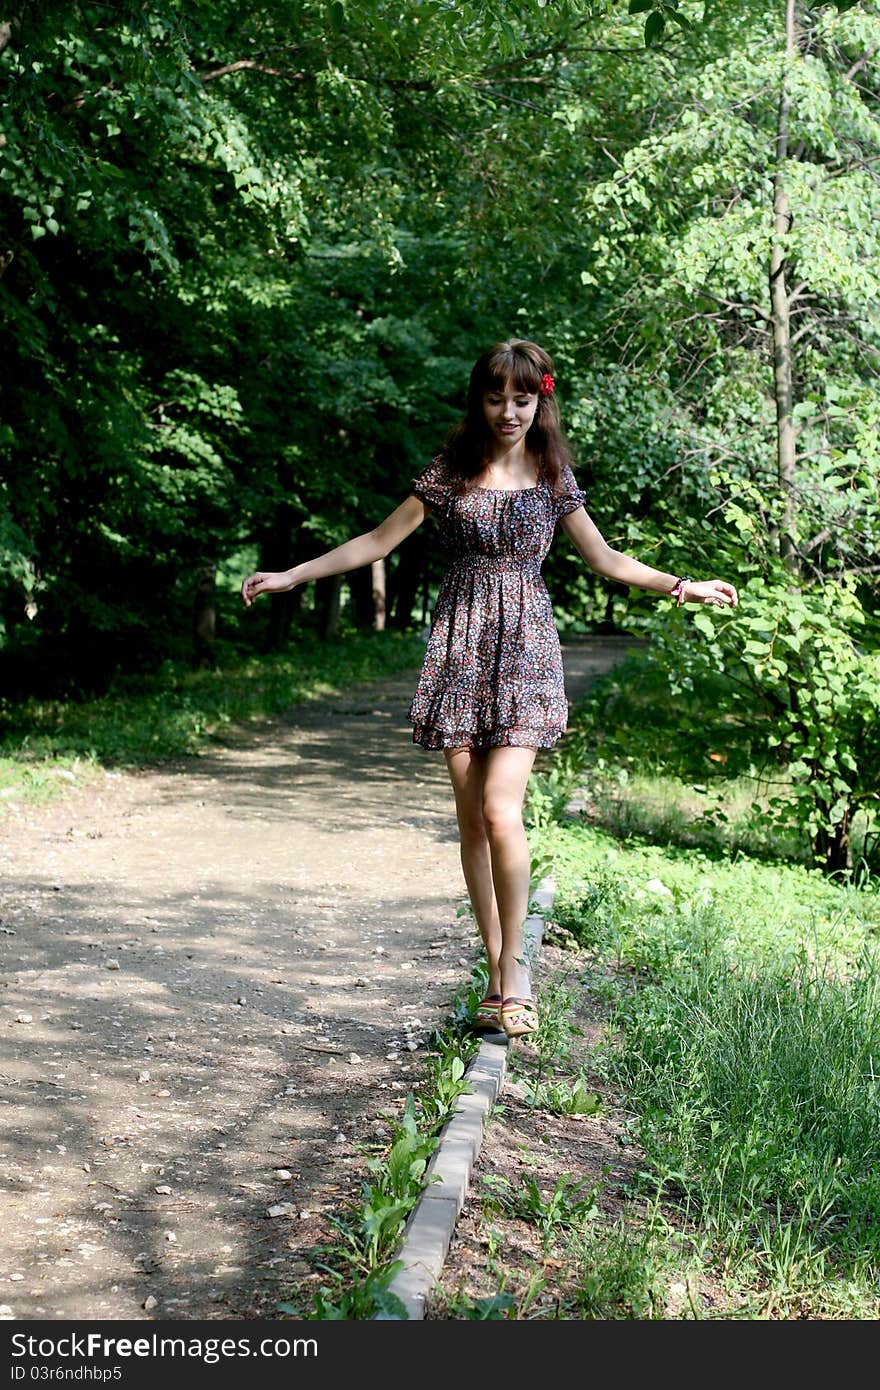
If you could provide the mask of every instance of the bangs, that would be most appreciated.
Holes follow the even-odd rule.
[[[493,353],[485,362],[485,374],[479,388],[483,391],[503,391],[508,382],[512,382],[515,390],[528,394],[539,394],[543,374],[538,365],[525,354],[507,349]]]

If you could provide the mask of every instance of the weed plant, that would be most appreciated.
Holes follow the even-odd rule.
[[[500,1291],[492,1295],[473,1299],[461,1292],[452,1295],[445,1300],[444,1309],[446,1318],[461,1320],[509,1320],[516,1308],[516,1300],[513,1294]]]
[[[598,1210],[596,1202],[601,1186],[567,1173],[557,1178],[551,1191],[544,1193],[535,1175],[529,1173],[517,1184],[496,1175],[484,1175],[483,1211],[488,1215],[495,1213],[522,1220],[536,1227],[541,1236],[543,1252],[547,1254],[561,1231],[581,1226],[596,1217]]]
[[[668,1284],[669,1250],[667,1231],[660,1236],[651,1222],[635,1224],[621,1219],[608,1226],[592,1220],[578,1225],[569,1232],[564,1248],[565,1265],[571,1274],[564,1287],[558,1315],[561,1319],[606,1320],[643,1320],[662,1319],[665,1315],[665,1291]]]
[[[394,1259],[408,1218],[425,1188],[427,1164],[438,1145],[440,1132],[454,1110],[457,1099],[469,1089],[465,1077],[466,1064],[477,1047],[477,1040],[450,1032],[435,1035],[424,1082],[418,1096],[407,1094],[401,1117],[393,1122],[391,1143],[382,1152],[365,1156],[367,1173],[358,1198],[345,1205],[341,1213],[330,1218],[336,1238],[314,1252],[315,1267],[324,1280],[314,1292],[309,1310],[289,1301],[279,1305],[279,1311],[310,1320],[406,1319],[406,1307],[389,1287],[401,1264]]]

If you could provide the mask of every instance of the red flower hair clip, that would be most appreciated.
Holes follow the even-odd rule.
[[[546,397],[553,394],[555,385],[554,377],[550,373],[545,373],[542,377],[539,393],[541,397]]]

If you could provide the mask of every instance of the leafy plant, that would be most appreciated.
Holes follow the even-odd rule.
[[[455,1110],[455,1104],[461,1095],[471,1093],[465,1077],[466,1059],[458,1052],[429,1056],[426,1077],[426,1085],[418,1103],[422,1119],[433,1131],[440,1128]],[[477,1040],[471,1039],[471,1050],[476,1050]]]
[[[535,1225],[541,1234],[545,1252],[563,1229],[574,1227],[595,1218],[597,1212],[596,1199],[601,1188],[583,1179],[578,1179],[569,1174],[564,1174],[557,1178],[551,1191],[544,1195],[534,1174],[530,1174],[517,1184],[496,1175],[484,1175],[483,1184],[487,1192],[484,1202],[484,1208],[490,1212],[494,1209]]]
[[[599,1113],[602,1108],[601,1097],[588,1089],[582,1077],[578,1077],[572,1082],[565,1079],[540,1082],[532,1086],[526,1083],[526,1096],[532,1106],[559,1114],[583,1115],[587,1116]]]
[[[359,1320],[382,1319],[409,1320],[405,1304],[391,1292],[388,1286],[403,1266],[397,1261],[369,1270],[365,1275],[328,1271],[331,1282],[318,1288],[314,1293],[312,1310],[304,1312],[291,1302],[280,1302],[278,1311],[309,1320]]]
[[[473,1298],[463,1293],[454,1294],[443,1300],[447,1317],[465,1320],[507,1320],[516,1306],[516,1300],[511,1292],[499,1291],[489,1296]]]

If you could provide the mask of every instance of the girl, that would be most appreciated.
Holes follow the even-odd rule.
[[[533,341],[514,339],[496,344],[478,359],[470,375],[465,419],[452,432],[440,453],[413,483],[411,493],[374,529],[286,572],[255,572],[242,583],[243,602],[249,607],[260,593],[282,593],[309,581],[343,573],[385,557],[432,513],[450,562],[438,594],[425,659],[409,712],[415,743],[443,751],[455,796],[463,873],[488,960],[488,993],[476,1011],[473,1026],[518,1037],[536,1030],[537,1017],[523,945],[523,927],[528,908],[530,854],[522,819],[523,798],[538,748],[551,748],[566,730],[567,713],[560,645],[540,567],[558,521],[587,565],[600,576],[686,601],[735,607],[738,593],[732,584],[715,579],[699,582],[657,570],[609,546],[584,508],[584,494],[576,485],[554,395],[554,366],[548,354]]]

